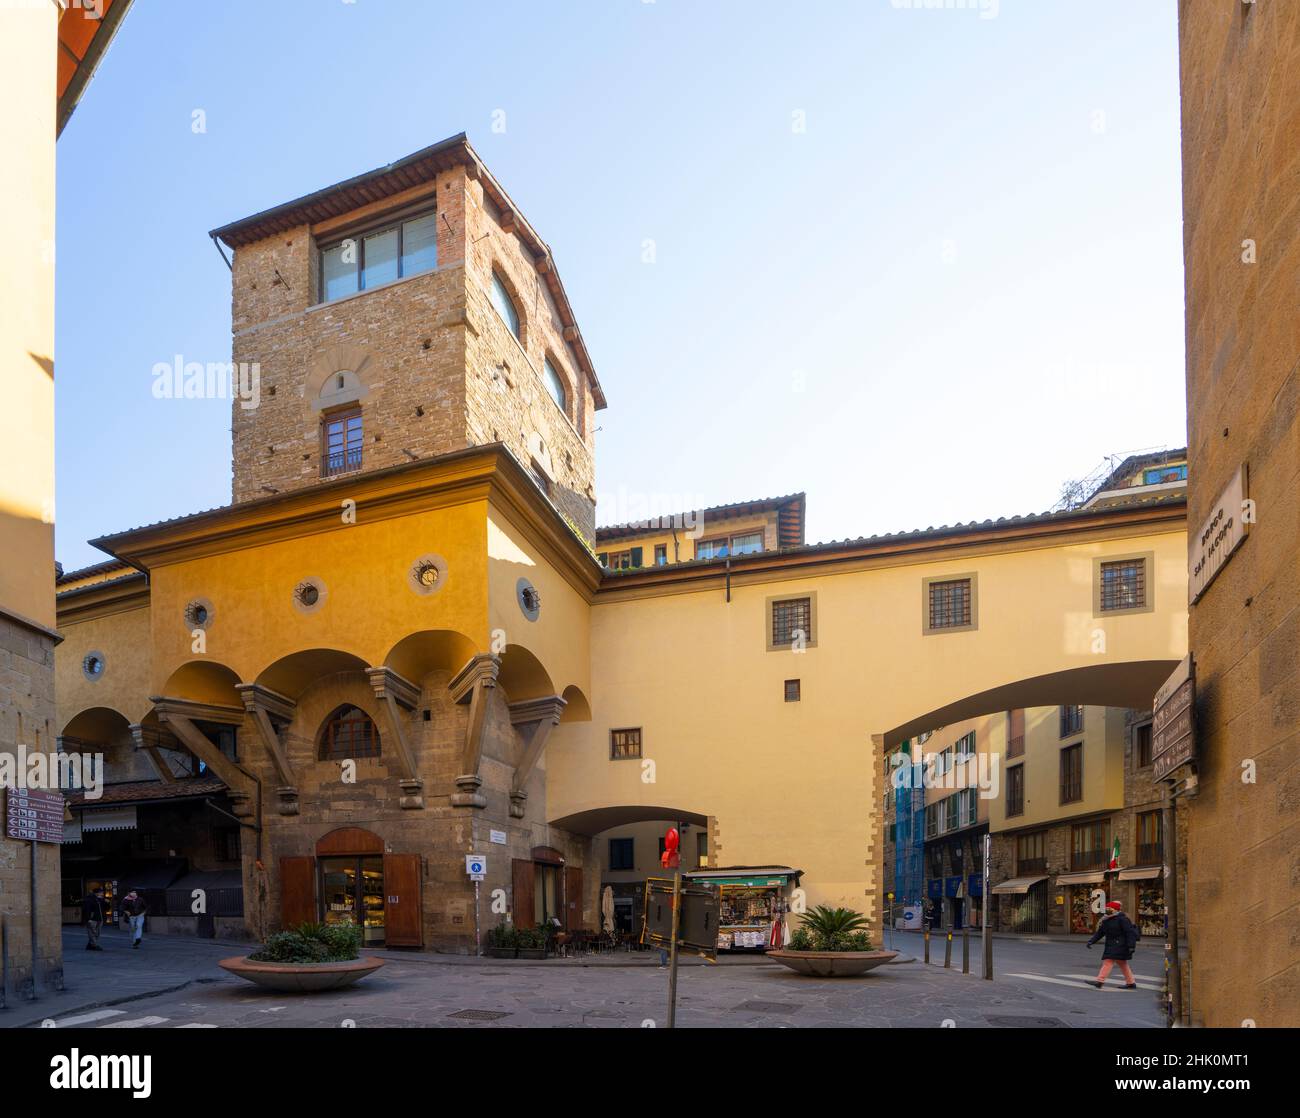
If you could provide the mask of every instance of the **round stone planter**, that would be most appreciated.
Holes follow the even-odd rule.
[[[898,953],[891,951],[845,952],[796,951],[791,950],[769,950],[765,956],[784,965],[800,974],[815,977],[846,977],[857,976],[894,959]]]
[[[253,983],[283,992],[309,993],[346,987],[364,978],[383,966],[384,960],[376,958],[363,958],[349,961],[305,964],[292,964],[254,961],[247,957],[232,957],[219,962],[219,966],[228,972]]]

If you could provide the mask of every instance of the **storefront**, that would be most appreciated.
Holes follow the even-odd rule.
[[[1047,931],[1047,875],[1017,877],[1005,880],[993,886],[991,899],[997,903],[996,916],[998,930],[1026,934],[1041,934]]]
[[[765,951],[772,946],[781,946],[799,923],[797,916],[792,917],[790,911],[791,896],[803,871],[786,867],[735,867],[685,873],[683,879],[692,883],[715,887],[719,894],[719,950],[736,950]]]
[[[1126,869],[1119,872],[1116,896],[1125,903],[1127,911],[1143,936],[1162,937],[1166,934],[1166,922],[1167,912],[1164,895],[1162,866],[1146,866]]]
[[[1092,934],[1100,917],[1093,903],[1093,893],[1099,890],[1106,893],[1105,874],[1101,871],[1058,874],[1056,881],[1057,893],[1065,892],[1066,900],[1066,931],[1072,934]],[[1104,901],[1098,908],[1104,909]]]

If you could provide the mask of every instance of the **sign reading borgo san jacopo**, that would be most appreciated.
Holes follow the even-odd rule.
[[[1246,469],[1244,465],[1238,467],[1229,483],[1220,494],[1198,532],[1189,536],[1188,583],[1188,600],[1191,605],[1200,598],[1234,551],[1245,540],[1252,517],[1246,491]]]

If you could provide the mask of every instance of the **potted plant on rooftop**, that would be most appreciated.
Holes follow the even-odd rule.
[[[348,986],[372,973],[383,965],[383,959],[359,957],[363,931],[355,924],[334,924],[304,923],[269,936],[263,946],[248,956],[230,958],[220,961],[219,966],[238,977],[279,991],[308,993]]]
[[[845,977],[859,975],[895,958],[896,952],[874,950],[867,929],[867,917],[853,910],[841,907],[817,906],[802,916],[801,926],[795,930],[787,948],[767,951],[767,958],[779,962],[800,974],[815,977]]]

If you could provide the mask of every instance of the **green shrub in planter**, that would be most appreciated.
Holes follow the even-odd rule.
[[[865,929],[868,922],[865,916],[851,909],[817,906],[802,916],[802,925],[791,936],[790,950],[808,950],[824,952],[864,952],[873,950],[869,935]]]
[[[513,950],[518,947],[518,933],[512,924],[504,922],[489,928],[486,937],[486,942],[488,947],[498,950]]]
[[[329,925],[305,923],[271,935],[260,949],[248,957],[253,961],[298,964],[350,961],[358,958],[363,935],[360,927],[348,924]]]

